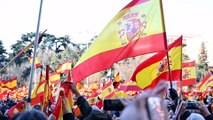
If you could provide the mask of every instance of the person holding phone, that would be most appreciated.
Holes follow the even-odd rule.
[[[159,82],[155,88],[151,90],[147,90],[142,94],[137,96],[135,100],[131,101],[133,102],[131,103],[125,107],[125,108],[122,112],[120,118],[122,120],[168,120],[168,112],[166,107],[164,103],[163,105],[163,94],[165,89],[166,91],[166,86],[167,88],[165,81],[164,82],[163,80]]]

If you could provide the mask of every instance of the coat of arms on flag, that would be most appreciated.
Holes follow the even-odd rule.
[[[141,35],[142,36],[146,35],[145,31],[146,27],[146,15],[144,14],[140,15],[139,12],[135,11],[133,11],[129,10],[122,18],[117,24],[119,27],[119,36],[122,41],[122,45],[124,45],[128,44],[129,41],[138,39]]]

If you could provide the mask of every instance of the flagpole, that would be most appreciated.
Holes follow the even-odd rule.
[[[170,66],[169,53],[167,41],[166,31],[165,27],[165,23],[164,16],[163,7],[162,0],[158,0],[160,1],[160,6],[162,15],[161,19],[162,17],[163,31],[165,32],[164,36],[165,40],[165,44],[166,52],[167,60],[169,73],[170,87],[171,89],[172,87],[172,75]]]
[[[183,90],[182,86],[183,88],[182,83],[182,45],[181,48],[181,68],[180,81],[180,96],[182,100],[182,93],[183,95],[182,88]],[[183,37],[182,35],[181,37]],[[183,38],[182,39],[183,41]]]
[[[8,62],[5,66],[0,69],[0,73],[9,65],[16,59],[19,57],[30,48],[31,48],[34,42],[33,40],[28,46],[27,46],[20,52]],[[40,43],[42,39],[42,35],[48,30],[46,30],[43,32],[42,33],[39,37],[39,39],[38,43]]]
[[[38,20],[36,34],[34,44],[33,59],[31,66],[30,75],[29,89],[28,94],[27,105],[26,109],[29,110],[30,110],[31,95],[32,87],[32,82],[34,73],[34,69],[35,59],[37,47],[38,42],[39,30],[40,24],[41,14],[42,8],[43,0],[40,1],[40,6]]]

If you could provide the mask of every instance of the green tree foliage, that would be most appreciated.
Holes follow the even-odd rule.
[[[200,54],[198,56],[198,63],[196,67],[197,73],[197,82],[198,82],[206,76],[208,72],[208,67],[207,52],[206,47],[204,42],[202,42],[201,45]]]
[[[182,54],[182,61],[184,62],[190,60],[189,56],[185,53],[183,51]],[[182,49],[184,49],[187,45],[183,43]]]
[[[1,40],[0,41],[0,70],[3,66],[4,68],[4,66],[8,61],[8,59],[6,55],[7,55],[6,49],[5,49]],[[4,70],[3,73],[5,72]]]

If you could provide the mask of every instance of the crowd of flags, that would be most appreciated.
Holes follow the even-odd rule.
[[[179,89],[184,86],[194,85],[197,84],[196,88],[192,88],[188,91],[182,91],[183,94],[187,96],[193,96],[195,92],[208,93],[208,90],[212,89],[213,82],[213,78],[211,74],[208,74],[200,83],[196,83],[195,61],[182,62],[182,41],[183,37],[181,36],[174,42],[167,46],[166,34],[163,17],[161,0],[134,0],[127,5],[114,17],[100,34],[87,51],[83,55],[74,67],[72,69],[72,61],[70,60],[62,64],[56,69],[54,73],[50,73],[48,64],[46,67],[45,75],[41,70],[39,80],[34,89],[31,96],[31,107],[38,104],[42,105],[42,111],[45,111],[48,107],[50,101],[56,105],[55,110],[51,113],[59,120],[62,118],[62,107],[64,103],[72,113],[71,108],[74,108],[74,113],[76,116],[80,115],[80,111],[78,107],[74,106],[73,95],[70,89],[70,87],[67,81],[75,83],[80,93],[86,97],[90,105],[96,105],[101,108],[103,105],[103,99],[108,98],[118,98],[133,97],[144,90],[150,88],[154,88],[159,81],[163,80],[171,82],[176,81]],[[91,74],[110,68],[114,63],[127,58],[149,53],[155,53],[154,55],[137,66],[132,76],[129,80],[122,81],[122,77],[120,72],[116,73],[114,80],[107,80],[102,83],[96,81],[90,84],[83,85],[81,81]],[[11,98],[20,99],[28,95],[28,87],[25,85],[17,88],[17,77],[10,80],[0,80],[0,99],[4,99],[9,93]],[[12,116],[12,114],[24,110],[25,102],[21,101],[9,110],[9,115]],[[38,57],[35,60],[35,69],[41,66]],[[65,81],[61,81],[61,74],[67,74],[67,78]],[[31,57],[29,61],[33,61]]]

